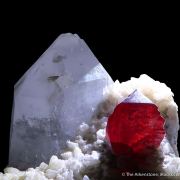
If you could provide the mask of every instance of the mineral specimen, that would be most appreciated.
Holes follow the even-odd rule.
[[[61,35],[28,71],[24,75],[15,86],[14,99],[14,104],[12,117],[9,162],[9,166],[4,170],[4,174],[0,172],[0,179],[34,179],[38,180],[59,179],[77,180],[102,179],[112,179],[113,175],[110,170],[117,167],[116,161],[111,160],[112,155],[108,148],[105,140],[107,117],[117,110],[121,109],[121,105],[130,103],[143,104],[151,104],[153,112],[150,116],[155,113],[158,121],[153,121],[153,126],[147,131],[148,133],[153,129],[152,139],[158,140],[157,142],[151,141],[149,144],[156,147],[160,146],[157,150],[157,156],[148,155],[146,159],[153,163],[153,171],[159,170],[159,164],[163,173],[180,173],[180,160],[177,149],[177,138],[179,126],[179,121],[177,111],[177,106],[173,98],[173,94],[170,89],[163,83],[155,81],[146,75],[142,75],[138,78],[132,78],[131,80],[121,83],[117,81],[114,83],[102,66],[94,56],[83,40],[76,35],[68,34]],[[163,122],[158,113],[156,106],[165,120],[165,136],[163,136],[162,126]],[[129,131],[124,142],[128,143],[133,139],[131,134],[135,132]],[[140,121],[138,118],[137,124],[133,123],[136,128],[136,132],[141,133],[137,128]],[[156,129],[155,125],[160,121],[160,129]],[[142,117],[138,110],[137,117]],[[146,144],[139,149],[147,148]],[[129,127],[127,121],[122,122]],[[157,134],[154,133],[154,126],[157,131]],[[17,167],[21,169],[20,171],[13,167]],[[129,121],[129,117],[123,120]],[[129,164],[136,165],[131,162],[128,161]],[[146,123],[151,122],[151,118]],[[119,179],[119,174],[115,179]],[[28,168],[27,170],[21,171],[21,170]],[[135,91],[137,88],[139,92]]]
[[[165,128],[166,134],[158,149],[157,149],[159,153],[155,156],[150,155],[145,158],[152,164],[152,169],[148,169],[151,173],[156,172],[160,165],[161,174],[167,176],[168,174],[177,175],[177,176],[168,177],[168,179],[175,178],[179,179],[178,174],[180,171],[180,158],[178,157],[177,146],[177,134],[179,126],[179,121],[177,111],[177,106],[173,98],[173,94],[170,89],[163,83],[154,80],[146,75],[142,75],[138,78],[132,78],[128,81],[120,83],[117,81],[104,90],[104,95],[105,99],[102,103],[96,114],[101,114],[102,119],[98,116],[92,118],[91,125],[84,123],[80,125],[74,142],[66,141],[67,147],[59,157],[52,156],[48,164],[42,162],[37,168],[28,168],[25,172],[12,167],[8,167],[4,170],[4,174],[0,172],[0,179],[6,180],[23,179],[31,179],[42,180],[55,179],[60,180],[62,179],[75,180],[104,179],[124,179],[120,174],[110,170],[116,167],[116,163],[112,159],[111,153],[106,146],[105,135],[106,123],[107,117],[102,117],[108,114],[112,114],[117,105],[127,98],[133,91],[137,89],[147,98],[157,105],[158,109],[165,119]],[[125,163],[133,165],[131,159]]]
[[[82,122],[88,123],[94,114],[97,107],[100,102],[103,101],[103,89],[107,86],[113,83],[111,78],[95,57],[83,40],[78,37],[78,35],[74,35],[70,34],[63,34],[56,39],[55,41],[39,59],[24,75],[17,83],[15,86],[14,97],[14,104],[12,118],[11,133],[9,157],[9,165],[23,169],[33,166],[34,167],[38,165],[43,161],[47,163],[52,155],[59,155],[65,147],[67,140],[73,140],[75,136],[77,129]]]

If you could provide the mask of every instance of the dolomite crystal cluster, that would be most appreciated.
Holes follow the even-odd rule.
[[[13,110],[11,134],[9,166],[4,170],[4,174],[0,172],[0,180],[24,179],[29,180],[44,180],[49,179],[66,180],[81,179],[85,180],[94,179],[112,179],[112,156],[105,139],[105,131],[108,117],[113,111],[115,107],[137,89],[145,96],[155,103],[165,120],[165,127],[166,135],[160,145],[157,156],[149,157],[153,164],[154,170],[170,173],[180,173],[180,160],[177,149],[177,140],[179,125],[177,110],[177,106],[173,99],[173,94],[170,89],[165,84],[154,80],[146,75],[142,75],[138,78],[132,78],[128,81],[120,83],[117,81],[114,83],[108,74],[94,56],[83,40],[76,35],[69,34],[65,34],[60,36],[30,69],[24,75],[15,86],[14,106]],[[17,167],[21,169],[30,167],[26,170],[19,170],[10,166]]]

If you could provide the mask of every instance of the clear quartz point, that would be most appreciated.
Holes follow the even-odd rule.
[[[60,35],[55,41],[42,55],[35,63],[22,77],[16,84],[14,90],[14,101],[11,126],[11,132],[9,156],[9,166],[25,169],[29,167],[34,167],[38,165],[42,162],[48,162],[52,155],[59,155],[66,146],[66,141],[74,139],[77,129],[82,122],[89,122],[95,112],[95,110],[98,105],[103,99],[103,89],[107,86],[113,83],[113,81],[109,75],[93,54],[84,41],[77,35],[68,33]]]

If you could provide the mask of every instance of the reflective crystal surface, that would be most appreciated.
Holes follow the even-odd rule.
[[[112,149],[114,154],[120,156],[120,155],[135,156],[135,154],[146,154],[152,149],[158,148],[165,135],[164,126],[164,120],[160,114],[156,105],[154,105],[151,101],[138,91],[136,89],[132,94],[116,107],[114,111],[108,120],[107,129],[107,137]]]
[[[103,99],[103,90],[105,87],[113,82],[111,78],[93,54],[84,41],[75,34],[75,36],[69,33],[60,35],[55,41],[44,53],[38,60],[23,76],[17,83],[15,86],[14,97],[14,103],[12,116],[9,161],[9,166],[17,167],[23,169],[33,166],[39,165],[42,161],[47,162],[52,155],[58,155],[65,147],[66,141],[75,137],[77,129],[82,122],[89,122],[94,113],[97,106]]]

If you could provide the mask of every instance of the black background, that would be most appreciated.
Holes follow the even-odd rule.
[[[108,24],[106,18],[105,21],[104,26],[101,26],[102,18],[97,24],[93,24],[93,20],[87,20],[90,25],[90,27],[85,28],[83,21],[79,24],[66,21],[69,23],[62,24],[62,17],[57,21],[52,22],[52,19],[41,18],[36,24],[32,19],[24,18],[22,14],[20,17],[7,19],[7,25],[3,26],[4,33],[1,36],[1,44],[3,47],[0,65],[1,69],[0,102],[1,107],[0,110],[0,144],[0,172],[7,165],[8,159],[9,132],[13,97],[13,86],[17,81],[60,34],[68,32],[77,33],[80,37],[84,39],[94,54],[107,70],[114,80],[125,81],[132,77],[139,77],[139,75],[143,73],[147,74],[156,80],[166,83],[171,88],[175,95],[174,98],[178,105],[180,105],[180,90],[178,76],[179,72],[175,69],[178,65],[179,55],[179,49],[178,45],[179,39],[177,22],[172,19],[157,17],[146,17],[142,18],[131,16],[127,19],[119,18],[113,23]],[[75,22],[77,20],[72,17]],[[72,27],[68,27],[70,23]]]

